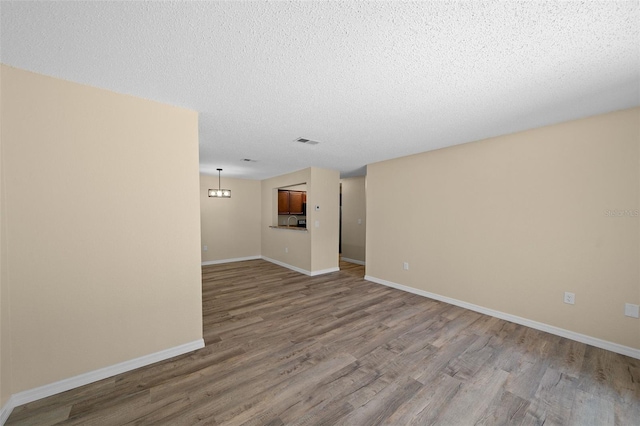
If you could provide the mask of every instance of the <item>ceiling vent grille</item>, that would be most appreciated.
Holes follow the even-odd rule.
[[[302,143],[309,145],[317,145],[319,142],[303,138],[299,138],[294,141],[301,143]]]

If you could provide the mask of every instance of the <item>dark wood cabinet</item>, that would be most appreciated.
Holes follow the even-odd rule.
[[[289,191],[289,214],[294,215],[299,215],[303,214],[303,192],[297,191]]]
[[[278,214],[281,215],[289,214],[289,191],[278,190]]]
[[[306,203],[306,192],[302,191],[298,191],[278,190],[278,215],[300,215],[305,214],[304,207]]]

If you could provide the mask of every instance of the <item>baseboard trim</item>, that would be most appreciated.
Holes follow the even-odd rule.
[[[341,257],[341,260],[350,263],[352,263],[365,266],[366,265],[364,261],[357,260],[349,258],[343,257]]]
[[[330,268],[322,270],[314,271],[310,271],[290,265],[280,261],[263,256],[261,258],[264,260],[286,268],[303,274],[309,276],[315,276],[333,272],[339,271],[339,267]]]
[[[330,268],[322,270],[314,271],[310,271],[290,265],[280,261],[266,257],[262,256],[250,256],[248,257],[236,258],[219,260],[202,262],[201,265],[203,266],[220,264],[244,261],[261,259],[295,271],[304,274],[308,276],[314,276],[339,271],[339,267]]]
[[[396,283],[371,276],[365,274],[365,280],[429,298],[454,305],[477,312],[525,326],[579,342],[583,343],[640,360],[640,350],[575,332],[510,314],[455,299]]]
[[[205,346],[203,338],[188,343],[167,349],[96,370],[85,373],[36,388],[20,392],[12,395],[0,412],[0,425],[3,425],[8,418],[15,407],[25,404],[97,381],[142,367],[202,348]]]
[[[335,268],[330,268],[311,272],[310,275],[311,276],[323,275],[324,274],[336,272],[340,270],[339,267],[333,267]]]
[[[208,261],[201,262],[201,266],[203,266],[221,264],[236,262],[244,261],[261,259],[262,257],[258,255],[259,256],[252,256],[236,258],[224,259],[220,260]]]
[[[14,398],[13,394],[7,401],[4,406],[0,409],[0,425],[4,425],[13,410],[19,404],[15,404]]]
[[[292,265],[287,264],[283,262],[263,256],[261,258],[264,260],[275,264],[286,268],[306,275],[311,277],[311,271],[305,270]]]

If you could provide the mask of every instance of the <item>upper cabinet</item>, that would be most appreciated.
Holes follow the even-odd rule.
[[[302,191],[298,191],[278,190],[278,215],[284,215],[288,214],[293,215],[302,215],[306,213],[306,192]]]
[[[281,215],[289,214],[289,191],[279,190],[278,191],[278,214]]]
[[[303,215],[303,192],[297,191],[289,191],[289,214],[296,215],[296,214]]]

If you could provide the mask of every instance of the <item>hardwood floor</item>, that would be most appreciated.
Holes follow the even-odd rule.
[[[428,425],[514,424],[523,425],[640,425],[640,361],[433,300],[364,281],[364,267],[342,262],[341,271],[311,278],[260,260],[203,267],[203,304],[206,348],[16,408],[6,425],[145,425],[152,424],[181,425]]]

